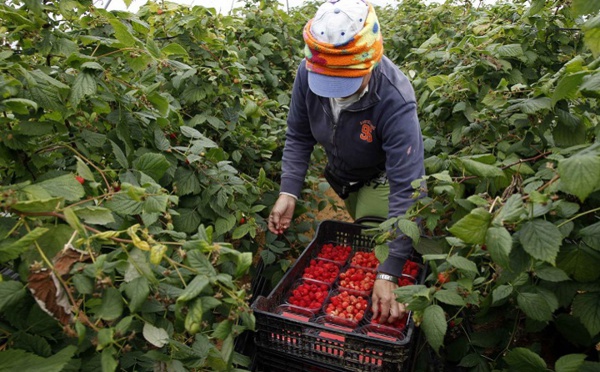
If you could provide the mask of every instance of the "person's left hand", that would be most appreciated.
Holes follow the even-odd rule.
[[[405,315],[406,310],[404,305],[396,301],[396,297],[393,291],[399,286],[388,280],[379,279],[375,281],[373,289],[372,302],[373,318],[375,319],[379,318],[380,324],[387,322],[391,323],[398,319],[400,319]]]

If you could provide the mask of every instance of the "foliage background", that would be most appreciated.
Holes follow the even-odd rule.
[[[0,363],[7,371],[44,365],[45,370],[224,370],[248,367],[250,360],[234,350],[236,336],[255,327],[249,299],[258,256],[267,268],[259,274],[276,283],[303,247],[315,223],[312,212],[328,205],[320,172],[323,155],[317,148],[298,216],[305,215],[281,238],[266,232],[265,218],[276,197],[289,94],[301,52],[301,29],[316,4],[285,14],[274,1],[250,1],[233,15],[222,15],[201,7],[187,8],[165,2],[148,4],[135,14],[93,8],[91,1],[42,2],[35,0],[1,2],[3,40],[0,52],[0,206],[0,263],[6,270],[0,286]],[[388,221],[382,228],[396,228],[413,237],[433,270],[426,286],[408,287],[397,294],[409,305],[431,348],[445,361],[472,370],[585,371],[597,368],[600,325],[600,225],[597,221],[600,162],[597,144],[600,35],[599,3],[581,0],[499,2],[496,6],[459,1],[427,6],[415,0],[377,10],[385,34],[386,52],[412,80],[419,99],[419,113],[425,139],[428,193],[407,216]],[[74,314],[61,324],[41,309],[30,289],[41,288],[52,296],[39,300],[54,317],[70,308]],[[64,271],[68,245],[89,253],[72,258]],[[423,219],[423,239],[413,221],[416,215]],[[438,281],[438,272],[451,278],[446,284]]]

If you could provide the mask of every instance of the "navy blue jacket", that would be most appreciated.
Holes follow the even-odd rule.
[[[360,100],[341,112],[337,123],[334,122],[329,99],[318,96],[309,89],[305,60],[299,65],[293,88],[290,110],[287,121],[288,125],[282,163],[281,191],[299,196],[303,185],[314,145],[319,142],[326,151],[329,165],[338,177],[349,182],[368,181],[385,170],[390,184],[389,217],[402,215],[414,202],[411,182],[425,175],[423,159],[424,154],[422,137],[416,109],[415,93],[408,79],[385,55],[373,71],[368,91]],[[404,263],[412,251],[411,241],[404,235],[390,242],[390,253],[388,258],[377,270],[400,277]]]

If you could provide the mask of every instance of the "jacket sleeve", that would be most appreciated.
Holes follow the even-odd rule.
[[[285,192],[299,197],[307,171],[311,155],[316,141],[311,132],[306,101],[306,94],[308,87],[307,77],[304,60],[300,65],[297,72],[293,87],[289,115],[288,113],[286,139],[282,160],[282,174],[281,179],[280,192]]]
[[[383,148],[386,154],[386,171],[390,186],[389,205],[389,218],[403,215],[415,202],[413,195],[415,191],[411,184],[415,180],[420,178],[425,174],[424,165],[424,153],[423,142],[415,102],[402,100],[399,108],[396,100],[395,108],[384,124],[382,133],[383,143]],[[378,270],[382,272],[397,276],[401,275],[405,261],[410,257],[413,249],[411,239],[402,234],[388,244],[390,249],[388,258],[380,266]]]

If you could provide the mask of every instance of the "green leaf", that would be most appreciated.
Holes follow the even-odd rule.
[[[124,193],[119,193],[114,195],[112,199],[105,203],[105,207],[109,208],[111,210],[116,213],[124,215],[136,215],[142,213],[143,203],[132,199],[130,196]]]
[[[233,323],[229,320],[225,320],[218,323],[218,324],[214,329],[213,336],[220,340],[224,340],[225,339],[230,335],[231,335]]]
[[[600,2],[591,0],[573,0],[571,5],[573,10],[576,15],[580,15],[595,14],[600,10]]]
[[[592,97],[596,97],[600,96],[600,74],[597,73],[593,75],[588,76],[584,79],[584,83],[581,86],[580,90],[583,95]]]
[[[447,290],[443,289],[438,291],[434,294],[434,298],[441,302],[454,306],[465,306],[466,303],[463,297],[458,294],[455,290]]]
[[[524,55],[523,50],[521,44],[505,44],[507,45],[502,45],[496,49],[496,52],[499,58],[508,58],[521,57]]]
[[[166,212],[169,202],[169,195],[152,195],[147,197],[143,204],[142,208],[144,212],[149,213],[162,213]]]
[[[133,163],[133,167],[138,170],[146,174],[152,178],[157,181],[161,178],[170,166],[169,162],[164,155],[160,154],[152,153],[147,153],[136,159]]]
[[[569,245],[562,248],[557,259],[557,266],[568,274],[575,280],[581,282],[591,282],[600,278],[600,272],[598,268],[600,265],[600,260],[589,252],[585,247]]]
[[[122,168],[127,169],[129,168],[129,162],[126,156],[122,150],[114,141],[110,141],[111,143],[112,149],[117,161]]]
[[[167,139],[162,131],[158,129],[157,128],[154,132],[154,143],[157,149],[161,151],[165,151],[169,150],[171,146],[169,140]]]
[[[374,252],[376,257],[381,263],[385,261],[388,258],[389,254],[389,246],[386,244],[379,244],[374,247]]]
[[[493,304],[495,304],[503,300],[509,296],[513,293],[513,286],[511,285],[500,285],[492,291]]]
[[[25,297],[25,293],[24,286],[20,282],[14,281],[2,281],[0,284],[0,313],[6,306],[10,306],[18,302]]]
[[[84,178],[86,180],[91,181],[95,181],[94,176],[91,170],[88,166],[88,165],[83,162],[79,157],[76,157],[77,161],[77,174]]]
[[[573,301],[573,314],[579,318],[592,337],[595,337],[600,331],[600,296],[598,292],[592,292],[588,293],[577,294]]]
[[[87,231],[76,214],[75,213],[73,209],[73,207],[68,207],[63,210],[64,215],[65,219],[69,225],[72,229],[77,231],[79,235],[83,237],[87,236]]]
[[[526,211],[524,205],[521,194],[512,194],[507,200],[494,219],[493,222],[496,225],[503,225],[505,222],[512,223],[516,222],[520,220],[526,215]]]
[[[484,244],[486,235],[492,216],[488,211],[482,208],[474,209],[467,215],[455,223],[452,227],[448,229],[452,234],[467,243],[476,244]]]
[[[98,311],[96,314],[98,318],[104,319],[109,321],[118,319],[122,315],[123,311],[123,299],[118,289],[110,287],[104,290],[102,297],[102,301]]]
[[[447,262],[453,266],[461,270],[468,272],[476,273],[478,272],[477,267],[477,265],[472,261],[464,257],[456,255],[453,256],[447,259]]]
[[[579,231],[579,234],[582,238],[585,244],[594,249],[600,251],[600,222],[587,226]]]
[[[71,174],[64,175],[37,183],[33,186],[42,188],[53,197],[63,198],[69,201],[77,201],[85,195],[85,191],[82,185],[76,180],[75,176]],[[26,191],[31,187],[29,185],[23,189]]]
[[[52,350],[49,342],[43,337],[39,335],[35,335],[23,332],[18,332],[13,334],[14,338],[13,337],[14,342],[11,346],[12,349],[22,349],[28,352],[31,352],[39,356],[44,357],[50,357],[52,354]]]
[[[587,356],[584,354],[569,354],[563,356],[556,361],[555,368],[555,372],[578,372],[580,368],[583,364]]]
[[[89,277],[82,274],[77,274],[73,275],[72,280],[73,284],[77,290],[80,294],[86,294],[91,295],[94,291],[94,281]]]
[[[463,167],[467,174],[485,178],[490,177],[500,177],[504,176],[504,172],[499,168],[495,166],[482,163],[481,162],[466,158],[459,158],[458,161]]]
[[[34,242],[45,234],[50,229],[46,228],[37,227],[28,233],[24,236],[18,240],[13,242],[9,241],[0,242],[0,263],[7,262],[14,259],[18,257],[28,249]]]
[[[88,224],[101,225],[107,225],[111,223],[115,222],[114,217],[111,210],[103,207],[91,206],[87,206],[85,207],[75,207],[74,211],[77,216]]]
[[[97,338],[98,342],[97,351],[98,351],[108,346],[114,342],[114,329],[112,328],[102,328],[98,331]]]
[[[147,299],[150,293],[150,288],[148,279],[144,276],[140,276],[132,280],[131,282],[121,285],[121,288],[125,293],[130,300],[129,303],[129,308],[132,313],[138,312],[141,308],[144,303]]]
[[[93,96],[95,93],[96,95],[97,85],[93,74],[85,72],[80,72],[76,78],[71,89],[71,93],[69,99],[70,102],[73,107],[77,107],[83,98],[87,96]]]
[[[517,295],[517,300],[519,307],[529,318],[542,322],[549,322],[552,318],[553,310],[548,303],[543,295],[539,293],[528,293],[524,292]]]
[[[420,231],[418,226],[415,222],[405,219],[400,219],[398,222],[398,227],[402,233],[403,233],[407,236],[412,240],[414,244],[418,244],[420,237]]]
[[[558,172],[560,176],[560,186],[562,190],[578,197],[582,202],[594,191],[600,189],[600,158],[594,154],[578,154],[558,162]]]
[[[544,8],[546,1],[547,0],[532,0],[531,5],[531,7],[527,10],[526,15],[530,17],[535,15],[539,13]]]
[[[196,210],[184,208],[177,209],[179,215],[173,215],[173,222],[175,230],[188,233],[194,233],[196,232],[201,221],[201,217]]]
[[[444,339],[447,329],[446,317],[445,316],[444,311],[439,305],[430,305],[425,309],[421,326],[426,336],[428,342],[434,350],[438,353],[440,348],[443,344]]]
[[[117,370],[119,364],[116,358],[117,352],[113,346],[103,349],[100,357],[101,361],[102,372],[113,372]]]
[[[71,360],[77,350],[77,347],[71,345],[66,347],[48,358],[43,358],[34,354],[19,350],[8,349],[0,353],[0,365],[3,371],[25,371],[48,372],[61,372]]]
[[[143,335],[146,340],[151,344],[159,348],[161,348],[168,344],[170,337],[165,329],[156,327],[150,323],[146,322],[143,327]]]
[[[201,275],[197,275],[186,287],[184,291],[180,295],[177,299],[177,302],[183,302],[188,301],[194,299],[209,285],[209,280],[207,276]]]
[[[162,95],[158,92],[151,92],[153,93],[147,95],[147,97],[148,101],[152,103],[153,105],[158,111],[162,116],[167,116],[169,112],[170,107],[168,99]]]
[[[587,47],[592,51],[593,54],[597,59],[600,54],[600,15],[599,15],[586,21],[581,28],[584,34],[584,40]]]
[[[11,208],[14,210],[27,213],[37,213],[52,212],[62,207],[64,199],[62,198],[56,198],[39,200],[25,201],[20,201],[12,205]]]
[[[536,219],[525,223],[519,232],[519,238],[524,250],[536,259],[547,262],[553,265],[555,264],[556,257],[562,243],[562,236],[558,228],[553,224],[547,221],[539,219]]]
[[[523,348],[515,348],[507,353],[504,359],[508,365],[512,367],[512,370],[523,372],[547,372],[547,367],[545,362],[540,356],[533,352],[527,349]]]
[[[214,267],[208,259],[205,254],[198,250],[194,250],[187,253],[187,259],[190,266],[191,267],[198,271],[199,274],[204,275],[208,277],[213,277],[217,275],[217,272]]]
[[[0,102],[4,105],[9,109],[6,111],[11,111],[18,114],[26,115],[30,115],[29,109],[35,110],[39,109],[37,103],[31,100],[22,98],[13,98],[9,99],[6,99]]]
[[[177,186],[177,195],[181,196],[191,194],[199,194],[201,191],[201,185],[197,174],[193,171],[187,168],[179,167],[175,173],[175,178],[174,182]]]
[[[230,363],[233,355],[234,347],[234,339],[233,335],[230,334],[223,342],[221,350],[221,354],[224,360],[228,363]]]
[[[182,55],[187,57],[189,55],[188,54],[185,48],[184,49],[181,45],[174,43],[172,43],[162,48],[161,52],[165,55],[169,56],[172,55]]]
[[[490,227],[485,238],[487,249],[489,251],[493,261],[504,268],[509,268],[510,264],[510,260],[509,257],[512,250],[512,237],[508,231],[503,227]]]
[[[554,106],[559,100],[565,99],[572,100],[576,98],[584,77],[589,73],[585,71],[567,75],[562,78],[557,85],[555,90],[552,96],[552,105]]]
[[[131,34],[126,26],[118,19],[114,18],[109,20],[109,22],[113,28],[115,32],[115,36],[124,46],[128,47],[133,46],[136,42],[135,38]]]
[[[537,98],[527,99],[522,102],[518,105],[522,112],[526,114],[535,114],[541,111],[548,111],[552,109],[552,102],[551,98],[547,97],[543,97],[541,98]]]
[[[577,116],[564,110],[556,109],[557,118],[558,118],[556,125],[552,131],[552,135],[557,145],[563,147],[569,147],[583,144],[587,142],[587,128],[584,122]]]
[[[562,270],[558,268],[549,265],[545,265],[535,269],[535,273],[540,279],[552,282],[560,282],[570,280],[569,276]]]
[[[238,278],[244,275],[248,272],[248,270],[252,264],[253,256],[251,252],[243,252],[236,256],[237,258],[236,266],[236,270],[234,276],[236,278]]]
[[[248,224],[243,224],[239,226],[233,231],[232,235],[232,239],[234,240],[238,240],[248,234],[253,227]]]

